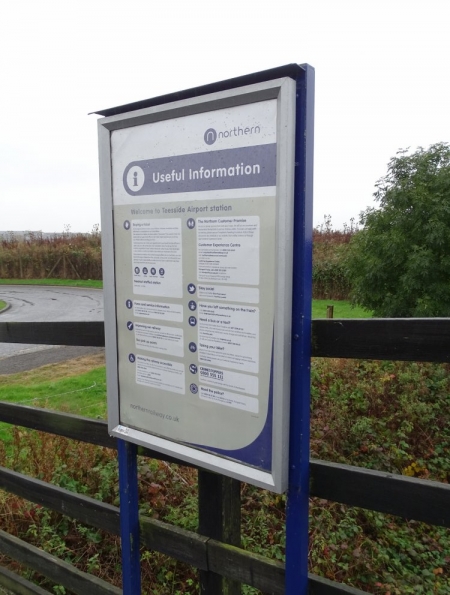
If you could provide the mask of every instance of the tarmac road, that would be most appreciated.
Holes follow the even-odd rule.
[[[10,307],[6,310],[0,313],[0,322],[55,321],[92,321],[103,320],[103,291],[97,289],[48,286],[33,286],[11,285],[9,286],[0,286],[0,299],[8,303]],[[80,347],[18,344],[0,343],[0,374],[9,374],[34,368],[50,363],[62,361],[91,353],[95,353],[104,349],[97,347]]]

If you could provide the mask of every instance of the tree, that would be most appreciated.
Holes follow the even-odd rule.
[[[354,302],[374,311],[374,316],[389,317],[407,317],[450,316],[450,147],[448,143],[439,143],[430,146],[427,150],[421,148],[409,155],[407,150],[401,150],[389,162],[387,175],[377,182],[374,196],[380,208],[369,208],[361,214],[360,219],[363,229],[356,234],[351,242],[347,264],[349,277],[352,285]]]

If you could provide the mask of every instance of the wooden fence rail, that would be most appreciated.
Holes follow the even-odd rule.
[[[312,322],[312,355],[317,357],[417,361],[450,362],[450,318],[430,318],[426,319],[317,319]],[[104,346],[104,324],[100,320],[91,322],[0,322],[0,342],[57,345]]]
[[[140,518],[142,545],[194,566],[201,571],[201,592],[205,595],[224,593],[231,595],[240,592],[240,583],[248,584],[268,594],[281,595],[284,591],[284,564],[243,550],[239,547],[239,482],[199,470],[199,533],[190,532],[147,517]],[[312,460],[310,465],[311,479],[311,495],[330,500],[450,528],[450,485],[317,460]],[[450,362],[450,319],[341,320],[313,321],[312,351],[314,356],[416,361]],[[23,498],[113,534],[119,535],[119,512],[116,507],[0,467],[0,487]],[[108,436],[106,422],[9,403],[0,403],[0,421],[38,430],[110,448],[116,448],[116,440]],[[73,592],[103,595],[119,593],[118,589],[59,560],[18,539],[0,532],[0,551],[45,575]],[[22,323],[0,323],[0,342],[104,346],[103,322]],[[311,575],[309,575],[309,592],[313,595],[363,594],[360,590]],[[40,595],[46,592],[8,571],[0,571],[0,584],[18,593]],[[142,447],[138,454],[185,464]]]

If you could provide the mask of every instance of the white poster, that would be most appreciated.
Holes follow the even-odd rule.
[[[277,491],[286,490],[288,474],[291,338],[296,333],[304,337],[303,328],[292,330],[292,273],[295,188],[302,188],[297,197],[304,215],[312,206],[306,202],[312,156],[303,126],[304,110],[299,120],[295,112],[304,100],[311,107],[312,87],[307,85],[303,67],[290,66],[255,84],[253,74],[243,86],[233,88],[231,82],[218,83],[214,94],[207,88],[198,94],[189,90],[160,101],[156,98],[138,105],[114,107],[98,124],[99,136],[108,403],[108,426],[110,434],[194,465]],[[307,238],[307,222],[296,220],[296,228]]]

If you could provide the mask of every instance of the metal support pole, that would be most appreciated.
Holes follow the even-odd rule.
[[[137,460],[137,445],[118,438],[119,483],[120,501],[120,518],[122,553],[123,591],[123,595],[141,595],[140,559],[140,539],[138,505]]]
[[[313,146],[314,70],[306,64],[304,74],[297,81],[295,197],[294,230],[294,268],[293,291],[292,345],[290,433],[290,461],[286,529],[286,595],[306,595],[308,591],[308,524],[309,502],[310,373],[311,333],[312,267],[312,202]]]

